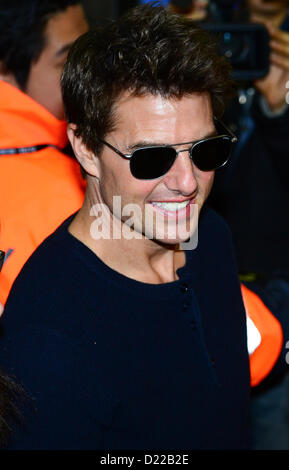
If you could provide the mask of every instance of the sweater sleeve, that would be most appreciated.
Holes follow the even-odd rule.
[[[54,308],[53,290],[50,289],[46,278],[46,296],[38,290],[36,279],[33,290],[30,285],[32,277],[21,276],[15,282],[1,318],[0,353],[0,366],[3,371],[14,378],[26,390],[28,398],[20,405],[22,423],[13,423],[13,432],[8,449],[38,450],[79,449],[99,449],[101,445],[104,425],[109,425],[111,407],[109,400],[102,391],[102,384],[94,369],[94,357],[89,347],[79,334],[71,334],[68,322],[61,317],[65,314],[65,318],[72,318],[71,306],[60,303],[60,308]]]
[[[78,347],[66,336],[56,331],[29,325],[22,331],[14,331],[12,335],[7,335],[1,345],[1,364],[3,369],[25,388],[28,397],[21,406],[22,421],[14,427],[12,437],[9,444],[9,449],[39,450],[78,449],[84,449],[89,448],[89,432],[93,434],[95,449],[100,446],[102,430],[100,422],[92,422],[88,425],[83,423],[83,429],[79,424],[89,418],[83,413],[82,404],[87,398],[85,394],[86,385],[81,393],[81,384],[76,380],[80,363],[77,363],[76,354],[80,352]]]

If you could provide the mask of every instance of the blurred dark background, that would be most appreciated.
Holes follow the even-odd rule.
[[[98,0],[83,0],[83,2],[89,21],[91,25],[96,24],[100,24],[104,23],[110,19],[114,19],[120,15],[129,8],[134,6],[140,3],[136,0],[106,0],[105,2]]]

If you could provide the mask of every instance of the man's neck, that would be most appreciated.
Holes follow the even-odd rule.
[[[13,74],[8,73],[4,73],[1,67],[1,62],[0,65],[0,80],[2,80],[7,83],[13,86],[18,89],[20,89],[20,87]]]
[[[178,279],[176,271],[185,264],[186,260],[184,251],[177,251],[174,246],[167,246],[144,237],[127,239],[123,234],[123,229],[128,230],[125,223],[120,221],[120,233],[117,233],[118,227],[113,236],[111,220],[106,222],[107,227],[109,226],[110,230],[108,238],[96,238],[93,224],[96,219],[93,215],[92,207],[95,205],[95,198],[91,198],[88,191],[83,205],[69,227],[69,232],[83,243],[103,261],[107,265],[114,270],[125,276],[141,282],[152,284],[160,284],[168,282],[172,282]]]

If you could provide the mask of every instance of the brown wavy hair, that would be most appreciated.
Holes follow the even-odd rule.
[[[91,30],[77,40],[71,48],[62,77],[62,92],[68,122],[76,124],[76,135],[80,136],[88,148],[96,153],[100,151],[98,139],[103,137],[114,128],[114,105],[122,92],[129,91],[135,95],[153,94],[169,98],[177,98],[197,92],[209,92],[214,113],[220,117],[223,113],[226,101],[232,96],[233,89],[230,77],[230,67],[227,61],[217,53],[216,40],[193,22],[178,15],[171,13],[162,7],[149,4],[133,8],[122,17],[103,27]]]

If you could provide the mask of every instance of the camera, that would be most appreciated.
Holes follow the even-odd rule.
[[[260,24],[251,24],[203,24],[204,28],[217,35],[218,39],[219,49],[220,54],[225,56],[232,65],[232,79],[243,82],[252,81],[266,76],[269,70],[269,35],[266,28]]]
[[[270,36],[265,26],[260,23],[249,23],[249,15],[245,0],[209,0],[206,18],[199,23],[204,29],[217,36],[220,54],[225,56],[232,65],[232,78],[238,82],[250,82],[263,77],[267,75],[269,71],[269,59],[270,49],[269,44]],[[193,8],[193,0],[174,0],[173,5],[188,9],[190,4]]]

